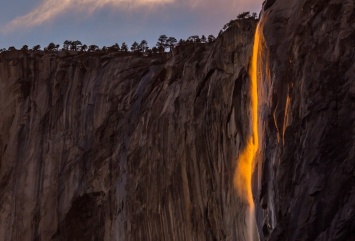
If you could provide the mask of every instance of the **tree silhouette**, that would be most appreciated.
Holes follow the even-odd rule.
[[[34,51],[38,51],[42,48],[41,47],[40,45],[36,45],[31,49]]]
[[[65,40],[63,44],[63,50],[64,50],[68,51],[72,43],[72,41],[66,40]]]
[[[222,31],[226,31],[230,26],[230,23],[228,23],[223,26]]]
[[[120,50],[120,48],[118,44],[116,42],[115,44],[109,47],[108,46],[108,51],[111,52],[119,52]]]
[[[57,45],[52,42],[49,44],[48,45],[46,48],[48,51],[57,51],[59,47],[58,43]]]
[[[167,45],[167,41],[168,37],[165,35],[161,35],[159,38],[157,43],[156,46],[161,53],[165,51],[165,48],[169,47]]]
[[[175,46],[176,46],[177,42],[176,38],[174,37],[170,37],[166,40],[166,44],[170,49],[171,52],[172,50]]]
[[[158,50],[159,51],[157,47],[153,47],[152,49],[152,53],[156,54],[157,52],[158,54]]]
[[[139,52],[139,45],[136,41],[132,44],[131,49],[131,51],[134,52]]]
[[[178,43],[178,46],[181,46],[186,45],[186,41],[182,39],[180,39]]]
[[[121,46],[121,51],[124,52],[128,52],[128,47],[126,43],[124,41]]]
[[[148,44],[149,43],[145,40],[142,40],[138,47],[139,52],[147,52],[148,48],[149,50]]]
[[[82,44],[81,51],[87,51],[88,49],[88,47],[85,43],[83,46]]]
[[[96,45],[90,45],[88,48],[88,52],[94,52],[99,50],[99,47]]]
[[[204,36],[206,35],[202,35],[201,39],[201,43],[206,43],[207,42],[207,38]]]
[[[165,35],[161,35],[158,40],[161,44],[165,44],[167,39],[169,38]]]
[[[13,51],[18,50],[13,46],[12,46],[8,48],[8,51]]]
[[[211,42],[215,41],[216,38],[212,35],[209,35],[208,38],[208,42],[211,43]]]
[[[71,41],[70,50],[75,51],[80,50],[82,45],[81,41],[77,40],[75,41]]]
[[[24,46],[20,49],[23,51],[28,51],[29,50],[28,45],[22,45]]]
[[[244,12],[240,13],[237,17],[237,19],[243,19],[250,18],[250,12]]]
[[[198,35],[192,35],[194,36],[190,36],[188,39],[188,41],[192,42],[193,43],[200,43],[201,41],[201,40]]]

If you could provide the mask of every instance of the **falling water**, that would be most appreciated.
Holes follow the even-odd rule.
[[[259,147],[258,124],[258,94],[257,79],[258,59],[260,48],[259,24],[258,24],[254,39],[252,59],[249,72],[251,83],[250,91],[251,105],[251,114],[250,118],[251,128],[251,135],[248,136],[245,149],[241,152],[237,161],[237,165],[234,177],[234,184],[240,197],[248,204],[248,210],[246,214],[247,236],[247,241],[252,241],[259,240],[257,231],[256,230],[255,211],[252,190],[252,177],[254,166],[255,157]]]

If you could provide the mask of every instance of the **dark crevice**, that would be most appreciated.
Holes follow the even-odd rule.
[[[207,74],[205,78],[200,83],[197,88],[196,96],[194,102],[195,103],[198,97],[199,97],[207,82],[209,80],[216,70],[215,69],[211,69]]]

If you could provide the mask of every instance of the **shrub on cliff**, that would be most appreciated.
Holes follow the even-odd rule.
[[[257,13],[253,12],[251,15],[250,12],[243,12],[241,13],[238,15],[237,14],[237,19],[257,19]]]
[[[83,46],[82,44],[81,51],[87,51],[88,47],[85,43]]]
[[[210,43],[214,41],[215,41],[216,38],[212,35],[209,35],[208,38],[208,43]]]
[[[40,51],[41,50],[41,46],[40,45],[36,45],[31,49],[36,52],[36,51]]]
[[[237,15],[237,19],[245,19],[250,17],[250,12],[243,12]]]
[[[96,45],[90,45],[88,48],[88,52],[95,52],[99,50],[99,47]]]
[[[8,48],[8,51],[16,51],[17,49],[13,46],[12,46]]]
[[[29,49],[28,45],[22,45],[24,46],[20,49],[23,51],[28,51]]]
[[[51,44],[50,42],[46,48],[47,51],[58,51],[58,50],[60,46],[59,44],[54,44],[52,41]]]
[[[107,48],[107,51],[110,52],[119,52],[120,51],[120,47],[119,47],[118,43],[115,43],[115,44]]]

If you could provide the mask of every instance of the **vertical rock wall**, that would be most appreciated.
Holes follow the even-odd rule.
[[[259,182],[255,182],[259,189],[255,193],[258,210],[258,221],[263,240],[311,240],[355,240],[355,120],[355,4],[353,0],[301,0],[295,1],[278,0],[274,1],[265,1],[262,22],[264,39],[262,79],[259,84],[259,94],[262,101],[260,108],[262,121],[260,125],[263,136],[263,143],[257,170]]]
[[[15,52],[1,53],[0,59],[0,239],[8,241],[51,240],[96,240],[116,241],[159,240],[204,240],[236,240],[243,236],[243,217],[238,213],[243,204],[237,197],[233,185],[233,177],[238,148],[243,146],[244,136],[243,132],[248,124],[247,109],[247,72],[256,22],[252,20],[234,22],[230,28],[212,44],[188,46],[176,51],[174,56],[166,60],[160,56],[147,57],[131,55],[114,57],[94,54],[65,55]]]

